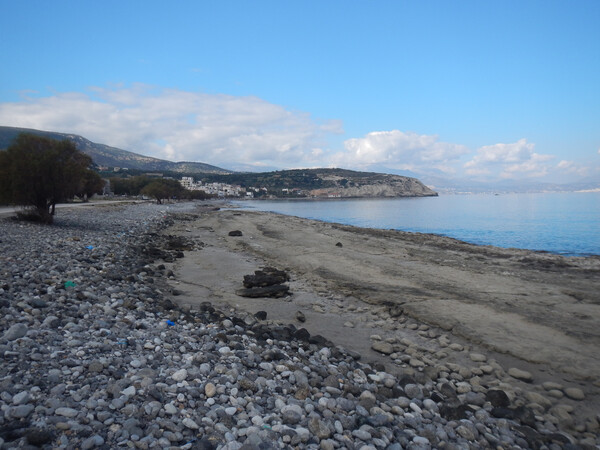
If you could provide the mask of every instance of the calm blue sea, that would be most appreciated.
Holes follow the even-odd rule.
[[[470,243],[546,251],[566,255],[600,255],[600,192],[588,193],[565,193],[482,195],[444,195],[422,198],[323,200],[299,200],[249,201],[239,202],[242,207],[356,226],[430,233],[453,237]]]

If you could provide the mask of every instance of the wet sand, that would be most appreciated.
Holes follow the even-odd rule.
[[[204,244],[201,250],[190,252],[173,266],[176,274],[171,286],[181,293],[174,300],[193,306],[207,300],[220,306],[251,313],[261,310],[267,311],[271,320],[302,326],[362,355],[364,359],[384,362],[388,371],[422,370],[428,366],[457,364],[494,371],[501,383],[509,379],[517,391],[525,389],[544,391],[539,385],[551,381],[583,389],[586,401],[577,403],[579,410],[600,411],[600,258],[570,258],[530,251],[473,245],[439,236],[351,227],[268,213],[239,210],[213,211],[207,208],[196,216],[177,222],[167,233],[185,235]],[[242,287],[243,276],[267,265],[290,271],[292,296],[285,299],[250,299],[237,296],[234,291]],[[525,385],[505,374],[513,366],[533,373],[532,383]],[[371,345],[380,338],[393,344],[395,353],[388,356],[372,350]],[[485,353],[487,363],[475,362],[472,353]],[[306,315],[306,323],[299,323],[294,316],[299,309]],[[241,230],[243,237],[227,236],[231,230]],[[414,358],[414,363],[406,355],[407,350]]]

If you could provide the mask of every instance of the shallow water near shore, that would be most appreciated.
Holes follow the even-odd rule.
[[[333,222],[356,226],[438,234],[481,245],[491,245],[507,248],[521,248],[574,256],[600,255],[600,192],[588,193],[569,193],[447,195],[420,198],[369,199],[293,200],[274,200],[237,202],[243,207],[263,211],[268,211],[328,222]]]

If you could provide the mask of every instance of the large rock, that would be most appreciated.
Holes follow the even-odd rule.
[[[265,267],[264,269],[255,271],[254,275],[245,275],[243,285],[247,288],[272,286],[282,284],[289,281],[289,275],[284,271],[271,267]]]
[[[255,271],[254,275],[245,275],[243,283],[244,288],[236,291],[236,294],[243,297],[256,298],[268,297],[271,298],[279,298],[289,295],[289,286],[283,283],[290,280],[288,274],[284,271],[276,269],[272,267],[265,267],[264,269]]]

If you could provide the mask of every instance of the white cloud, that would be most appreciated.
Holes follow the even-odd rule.
[[[466,173],[470,175],[484,175],[497,176],[501,178],[515,178],[516,174],[529,177],[539,177],[548,174],[549,167],[547,162],[555,157],[554,156],[535,153],[535,144],[528,143],[526,139],[520,139],[518,142],[506,144],[500,143],[479,148],[476,155],[469,161],[464,166]]]
[[[425,172],[435,169],[448,172],[452,171],[451,163],[455,162],[461,155],[468,153],[468,149],[462,145],[440,142],[437,135],[422,135],[412,132],[404,132],[397,130],[371,132],[361,138],[348,139],[344,143],[345,151],[334,154],[331,161],[335,165],[349,167],[366,167],[376,165],[383,166],[394,169],[405,169]]]
[[[307,113],[289,110],[256,97],[238,97],[221,94],[209,94],[158,88],[140,84],[127,87],[92,88],[88,93],[61,93],[50,97],[28,98],[22,102],[0,104],[0,123],[9,126],[32,128],[79,134],[93,141],[156,157],[172,160],[200,161],[225,166],[229,163],[256,164],[270,164],[280,166],[297,165],[299,161],[310,161],[319,156],[326,135],[342,132],[341,121],[317,121]]]
[[[574,165],[573,161],[570,161],[562,160],[557,164],[557,168],[561,169],[565,169],[567,170],[571,169]]]
[[[589,175],[592,168],[587,166],[583,166],[574,162],[574,161],[561,160],[556,166],[557,169],[562,172],[575,175],[579,177],[584,177]]]

